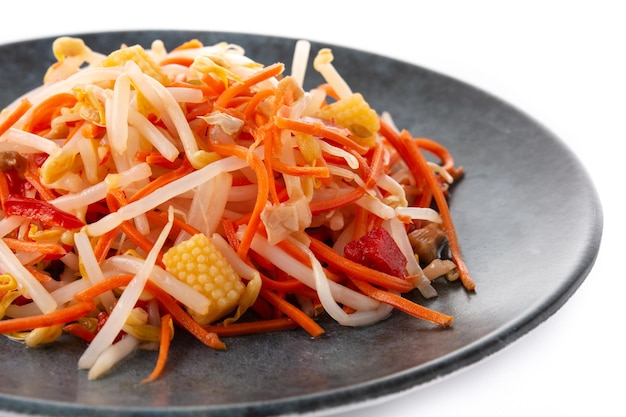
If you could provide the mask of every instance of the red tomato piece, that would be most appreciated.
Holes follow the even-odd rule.
[[[406,278],[406,266],[407,262],[406,258],[388,231],[382,227],[375,227],[365,235],[358,239],[352,241],[347,244],[344,249],[344,256],[348,259],[368,267],[397,277]]]

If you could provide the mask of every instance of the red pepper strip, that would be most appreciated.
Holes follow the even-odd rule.
[[[59,209],[52,205],[44,201],[32,198],[24,197],[16,195],[10,195],[6,200],[4,204],[4,211],[7,216],[16,215],[40,222],[45,225],[59,227],[67,229],[75,229],[84,226],[83,222],[75,216],[71,214]]]
[[[75,322],[65,325],[63,328],[64,331],[80,338],[85,341],[89,343],[95,338],[95,333],[90,331],[83,325],[79,323]]]

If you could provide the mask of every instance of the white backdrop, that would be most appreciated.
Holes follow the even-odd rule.
[[[622,392],[626,368],[621,300],[626,289],[620,234],[626,231],[617,200],[624,188],[620,173],[626,129],[623,122],[626,92],[626,66],[624,62],[626,32],[619,1],[535,1],[513,2],[491,1],[329,1],[325,0],[277,2],[244,0],[232,2],[115,1],[3,2],[1,8],[0,43],[61,34],[124,29],[190,29],[257,33],[308,39],[342,45],[397,58],[447,74],[488,91],[519,108],[553,131],[576,153],[596,183],[604,208],[604,232],[602,248],[593,271],[568,303],[542,325],[506,349],[468,369],[427,386],[377,404],[364,404],[357,409],[333,411],[340,417],[447,415],[479,416],[578,415],[589,413],[605,416],[626,415]]]

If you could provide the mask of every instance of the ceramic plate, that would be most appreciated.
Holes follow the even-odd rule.
[[[33,350],[1,337],[0,408],[23,414],[113,416],[147,415],[158,416],[251,416],[329,411],[387,397],[414,388],[477,362],[518,339],[558,310],[584,280],[594,263],[601,239],[602,215],[599,199],[585,170],[562,141],[529,116],[485,92],[441,74],[396,60],[338,46],[312,43],[313,53],[321,47],[333,47],[336,67],[356,92],[360,90],[375,109],[389,111],[399,127],[409,129],[414,135],[432,138],[446,145],[467,174],[451,191],[450,204],[466,262],[478,287],[475,293],[468,293],[457,283],[437,282],[439,297],[423,302],[429,307],[456,317],[452,327],[445,330],[398,312],[377,325],[356,329],[325,322],[326,336],[314,340],[301,330],[226,339],[228,351],[215,352],[178,331],[164,376],[153,384],[138,384],[153,368],[156,352],[139,352],[100,381],[88,381],[86,373],[77,369],[77,361],[86,346],[68,336],[48,348]],[[143,31],[135,32],[111,32],[80,35],[92,49],[107,53],[123,43],[149,46],[153,39],[162,39],[168,49],[194,37],[209,45],[223,40],[242,45],[250,57],[265,64],[282,61],[288,74],[295,40],[247,34],[173,31]],[[47,66],[53,62],[50,39],[40,39],[0,46],[0,108],[39,83]],[[322,81],[311,69],[307,74],[308,88]]]

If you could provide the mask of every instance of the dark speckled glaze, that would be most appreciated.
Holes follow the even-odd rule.
[[[399,127],[408,129],[416,136],[430,137],[446,145],[467,174],[452,190],[450,202],[465,258],[477,284],[476,293],[468,293],[456,283],[436,283],[440,296],[423,304],[456,317],[451,329],[441,329],[398,312],[380,324],[360,329],[346,328],[324,321],[327,335],[314,341],[302,330],[227,339],[228,351],[215,353],[179,330],[163,378],[149,385],[138,384],[153,367],[156,352],[140,352],[103,379],[91,383],[76,364],[85,346],[68,337],[48,348],[33,350],[0,337],[0,409],[21,413],[66,416],[255,416],[312,412],[321,412],[399,393],[466,367],[503,348],[540,324],[562,306],[585,279],[595,260],[602,234],[602,206],[585,170],[562,142],[536,121],[501,100],[464,83],[407,63],[337,46],[312,43],[313,52],[321,47],[332,46],[336,65],[355,91],[361,91],[375,109],[390,111]],[[295,40],[246,34],[167,31],[139,31],[80,35],[92,49],[107,53],[123,43],[149,46],[152,39],[163,39],[168,48],[195,37],[208,44],[224,40],[242,45],[253,59],[264,63],[285,62],[288,74]],[[0,108],[39,83],[47,66],[53,62],[50,38],[0,46]],[[308,88],[321,80],[311,69],[307,74]]]

